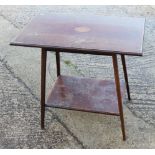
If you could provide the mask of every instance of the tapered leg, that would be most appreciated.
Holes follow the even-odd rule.
[[[113,55],[112,57],[113,61],[114,75],[115,79],[116,89],[118,101],[118,105],[120,116],[121,126],[123,138],[123,140],[126,140],[125,129],[124,121],[123,112],[122,102],[121,91],[120,84],[119,75],[118,64],[117,59],[117,55]]]
[[[46,66],[47,52],[45,49],[42,49],[41,54],[41,129],[44,129],[44,125],[45,113],[45,99],[46,85]]]
[[[126,86],[127,91],[128,99],[131,100],[130,93],[129,85],[128,80],[128,78],[126,66],[125,56],[123,55],[121,55],[122,63],[123,67],[124,75]]]
[[[60,74],[60,55],[59,51],[56,51],[56,60],[57,72],[57,76],[61,75]]]

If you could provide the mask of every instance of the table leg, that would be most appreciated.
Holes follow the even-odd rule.
[[[46,85],[46,66],[47,52],[45,49],[42,49],[41,54],[41,129],[44,129],[44,125],[45,113],[45,99]]]
[[[56,51],[56,60],[57,72],[57,76],[61,75],[60,74],[60,52],[58,51]]]
[[[124,120],[123,113],[122,100],[121,93],[120,84],[119,75],[118,64],[117,59],[117,55],[112,55],[113,62],[114,74],[115,79],[116,89],[118,101],[118,105],[120,116],[121,126],[123,138],[123,140],[126,140],[125,129]]]
[[[127,91],[128,99],[131,100],[130,93],[129,85],[128,80],[128,78],[126,66],[125,56],[123,55],[121,55],[121,58],[123,67],[124,75],[126,86]]]

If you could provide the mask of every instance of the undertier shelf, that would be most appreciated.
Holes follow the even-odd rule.
[[[47,99],[46,106],[51,107],[65,109],[81,111],[92,112],[97,113],[101,113],[113,115],[119,115],[118,104],[116,89],[114,81],[104,80],[98,80],[94,79],[77,77],[65,76],[59,76],[56,81],[54,86]],[[124,87],[124,84],[125,83],[121,82],[121,92],[123,98]]]

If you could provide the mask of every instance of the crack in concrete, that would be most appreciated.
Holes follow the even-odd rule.
[[[128,108],[131,113],[132,111],[132,113],[134,117],[139,119],[143,121],[147,124],[154,128],[155,128],[155,124],[151,123],[148,121],[144,119],[140,116],[137,116],[136,112],[130,110],[130,109],[127,105],[127,109]]]
[[[16,28],[19,29],[21,29],[16,25],[14,23],[1,13],[0,15],[3,19],[7,21]]]

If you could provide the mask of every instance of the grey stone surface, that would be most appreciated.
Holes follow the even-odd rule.
[[[155,48],[154,44],[155,40],[155,6],[0,6],[0,55],[12,69],[15,75],[21,79],[23,83],[25,83],[34,96],[39,99],[40,95],[40,54],[39,49],[16,47],[11,47],[8,45],[10,40],[21,31],[22,28],[36,15],[40,14],[60,12],[65,13],[77,13],[80,17],[80,13],[88,13],[104,15],[126,16],[137,17],[145,17],[146,19],[144,44],[143,49],[144,49],[144,53],[143,57],[127,57],[127,63],[132,101],[128,102],[126,99],[124,102],[124,106],[125,120],[127,132],[127,141],[123,142],[121,138],[120,122],[118,118],[114,117],[94,114],[60,110],[49,109],[50,113],[47,113],[47,115],[53,114],[57,118],[56,120],[61,124],[65,125],[72,134],[71,135],[87,148],[155,148],[155,86],[155,69],[154,71],[155,63]],[[113,79],[113,72],[111,62],[111,58],[86,55],[79,55],[79,56],[72,54],[61,54],[61,62],[63,74],[69,74],[81,76],[85,76],[95,78],[102,78]],[[47,93],[56,76],[55,71],[55,60],[54,53],[48,53]],[[120,65],[120,75],[122,79],[123,77],[121,63]],[[46,123],[47,128],[52,127],[50,122]]]

